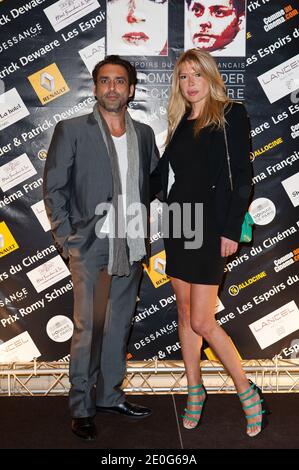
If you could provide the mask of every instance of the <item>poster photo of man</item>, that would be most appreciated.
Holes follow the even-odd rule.
[[[185,0],[185,50],[192,48],[199,48],[207,51],[216,56],[229,56],[234,57],[246,55],[246,0]]]
[[[168,56],[168,0],[107,0],[107,54],[118,54],[122,56]]]

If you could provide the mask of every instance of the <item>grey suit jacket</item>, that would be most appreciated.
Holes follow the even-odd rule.
[[[92,113],[90,114],[59,122],[56,126],[49,149],[45,166],[43,188],[45,205],[56,247],[64,257],[68,256],[68,246],[76,246],[78,253],[84,255],[96,239],[95,226],[102,215],[95,215],[95,209],[98,204],[111,201],[113,194],[113,185],[111,168],[106,146],[97,123]],[[158,163],[159,155],[155,142],[154,133],[150,127],[137,121],[133,121],[138,140],[139,152],[139,184],[141,201],[147,208],[149,230],[149,210],[150,206],[149,185],[149,175]],[[107,253],[108,239],[98,239],[97,242],[103,254]],[[147,259],[149,255],[149,242],[146,238]]]

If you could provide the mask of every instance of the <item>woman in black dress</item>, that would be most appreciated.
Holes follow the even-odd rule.
[[[215,320],[215,310],[218,288],[224,273],[226,258],[237,251],[243,219],[246,211],[251,190],[251,166],[249,156],[249,125],[246,111],[243,105],[229,100],[215,61],[209,53],[195,48],[182,53],[174,68],[168,118],[169,124],[166,150],[152,176],[151,189],[153,196],[162,190],[166,206],[163,231],[166,254],[166,270],[176,295],[178,314],[179,334],[188,383],[188,399],[183,418],[184,428],[192,429],[198,425],[207,394],[202,381],[200,366],[200,356],[203,338],[207,341],[233,379],[247,418],[247,434],[252,437],[260,433],[266,424],[266,407],[259,388],[247,379],[235,350],[228,336]],[[231,191],[225,137],[226,133],[233,186]],[[169,167],[173,171],[175,180],[168,193]],[[186,232],[184,223],[186,214],[191,217],[191,231]],[[192,229],[194,236],[191,240]]]

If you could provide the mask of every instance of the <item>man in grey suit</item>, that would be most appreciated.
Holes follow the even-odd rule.
[[[152,413],[149,409],[129,403],[120,388],[126,372],[126,347],[135,308],[137,294],[142,272],[142,261],[148,262],[149,252],[148,228],[149,224],[149,176],[159,159],[153,131],[149,126],[132,120],[127,110],[127,103],[133,98],[137,81],[136,69],[128,62],[115,55],[107,57],[96,65],[93,71],[95,105],[92,113],[58,123],[51,142],[45,167],[44,180],[44,200],[56,246],[64,258],[69,257],[70,268],[74,286],[74,332],[71,345],[70,378],[71,385],[69,401],[72,418],[72,432],[86,440],[96,439],[96,428],[93,419],[97,411],[118,413],[133,417],[144,417]],[[143,231],[136,236],[131,229],[134,225],[133,212],[127,208],[140,207]]]

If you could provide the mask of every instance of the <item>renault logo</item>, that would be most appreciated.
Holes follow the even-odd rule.
[[[55,87],[55,81],[53,76],[46,72],[42,72],[40,76],[40,85],[48,91],[50,92],[54,91]]]
[[[165,274],[166,261],[161,258],[156,258],[154,262],[154,270],[160,274],[163,275]]]

